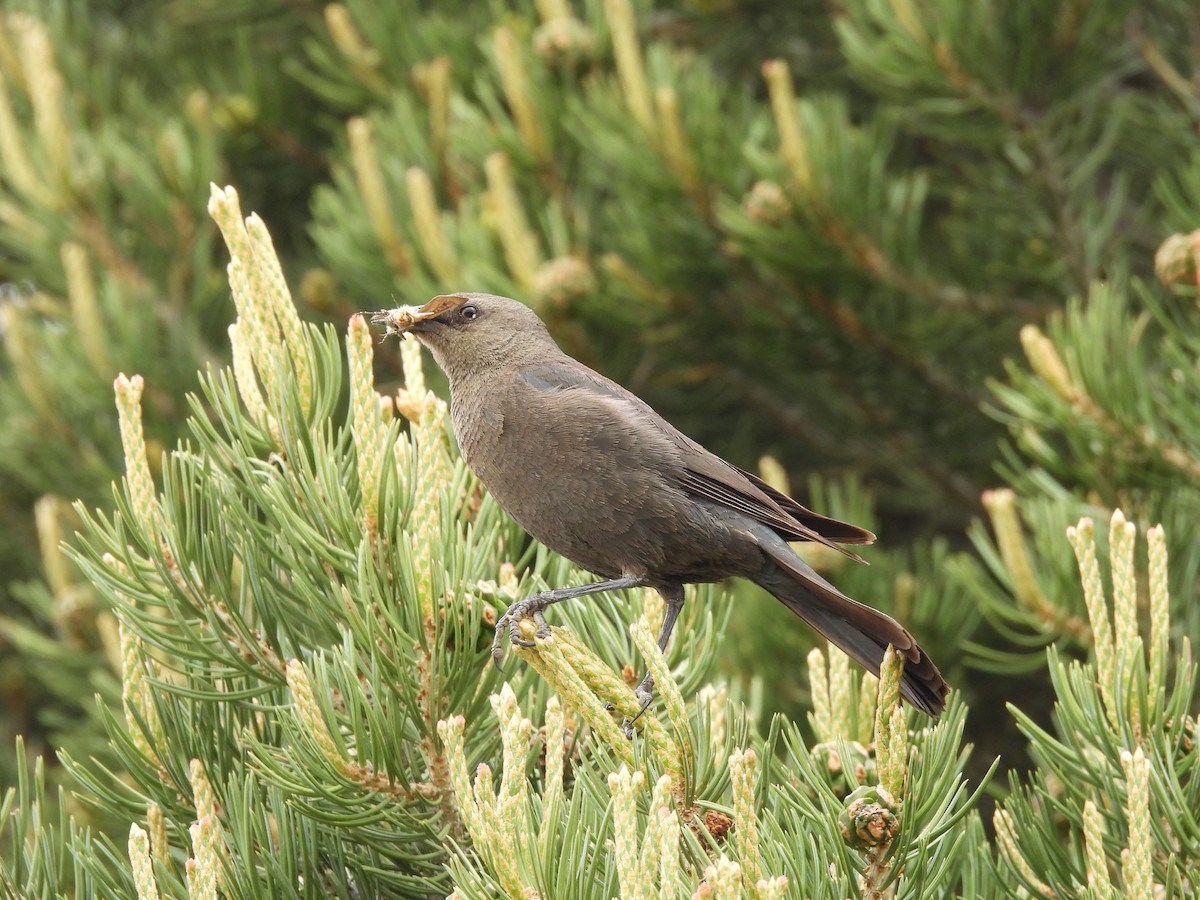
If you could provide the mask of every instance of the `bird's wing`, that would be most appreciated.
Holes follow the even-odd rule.
[[[837,544],[842,543],[871,543],[875,537],[870,531],[814,513],[757,477],[723,460],[680,432],[660,416],[646,403],[618,384],[567,357],[563,361],[522,367],[520,377],[537,391],[548,392],[579,390],[618,404],[642,422],[655,428],[677,448],[681,465],[680,486],[692,495],[737,511],[773,530],[786,540],[815,542],[831,547],[856,560],[861,558]]]
[[[770,498],[791,517],[813,529],[823,536],[839,543],[852,544],[869,544],[874,542],[876,535],[867,529],[813,512],[782,492],[776,489],[757,476],[739,468],[738,471],[756,487]]]

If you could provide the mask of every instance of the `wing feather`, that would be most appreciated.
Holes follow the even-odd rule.
[[[558,363],[522,368],[522,380],[540,392],[551,392],[579,390],[597,395],[609,402],[615,401],[630,414],[655,428],[674,445],[679,454],[677,475],[680,485],[687,493],[738,512],[770,528],[786,540],[816,542],[836,550],[855,560],[862,561],[858,555],[842,547],[838,543],[871,543],[875,536],[865,529],[814,513],[757,477],[721,459],[670,425],[646,403],[616,383],[568,358],[573,365]]]

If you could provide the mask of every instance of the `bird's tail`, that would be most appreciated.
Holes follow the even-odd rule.
[[[752,579],[784,604],[817,631],[872,673],[878,674],[886,648],[890,644],[906,658],[900,693],[912,706],[936,718],[943,711],[949,687],[936,666],[901,625],[885,614],[845,596],[814,571],[784,544],[782,548],[763,548],[769,555],[762,570]]]

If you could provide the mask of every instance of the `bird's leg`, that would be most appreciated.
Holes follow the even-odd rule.
[[[644,584],[643,576],[628,575],[617,578],[581,586],[547,591],[513,603],[497,622],[492,649],[492,660],[499,669],[503,653],[502,641],[504,626],[508,627],[510,640],[513,644],[526,647],[533,647],[535,643],[521,638],[517,630],[518,622],[527,616],[532,616],[537,624],[537,637],[542,638],[549,637],[549,628],[542,614],[546,608],[561,601],[591,594],[640,586]]]
[[[684,603],[684,588],[680,585],[659,592],[665,603],[664,619],[658,640],[659,651],[664,654],[674,627]],[[645,711],[653,700],[655,682],[653,676],[649,672],[635,690],[635,695],[640,704],[639,712],[631,719],[627,719],[623,724],[623,729],[627,737],[632,737],[632,727]]]

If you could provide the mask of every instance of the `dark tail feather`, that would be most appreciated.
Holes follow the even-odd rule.
[[[872,673],[878,674],[888,644],[906,656],[900,695],[914,707],[936,718],[944,709],[949,687],[934,664],[905,629],[889,616],[843,595],[788,549],[789,559],[780,560],[773,554],[754,581],[782,602],[813,628]]]

